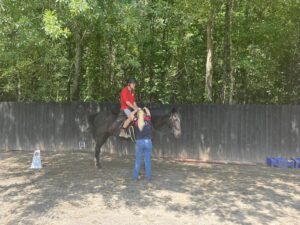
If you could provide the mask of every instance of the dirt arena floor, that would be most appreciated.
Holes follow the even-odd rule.
[[[131,224],[158,225],[235,224],[300,224],[300,169],[279,169],[260,166],[216,165],[208,164],[186,164],[169,161],[153,160],[153,181],[150,183],[142,179],[136,182],[130,180],[133,166],[133,159],[104,156],[102,161],[103,169],[99,170],[94,169],[92,153],[48,153],[42,152],[43,170],[30,170],[32,152],[0,152],[0,224],[27,224],[57,224],[61,225],[66,224],[90,224],[127,225]]]

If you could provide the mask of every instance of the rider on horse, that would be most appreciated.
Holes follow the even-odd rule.
[[[127,138],[130,136],[129,135],[126,131],[126,129],[131,122],[132,122],[132,118],[130,116],[131,112],[134,110],[138,109],[138,107],[135,101],[135,95],[133,91],[134,91],[136,84],[136,79],[132,77],[127,80],[127,86],[122,89],[120,96],[121,112],[122,110],[127,117],[127,118],[122,127],[119,136],[122,137]]]

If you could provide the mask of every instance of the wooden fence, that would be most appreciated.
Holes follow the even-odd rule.
[[[300,157],[300,140],[299,136],[300,114],[300,106],[278,105],[226,105],[204,104],[202,105],[177,105],[181,114],[182,128],[182,137],[178,140],[171,136],[160,133],[154,133],[154,148],[153,152],[154,156],[211,160],[263,162],[266,156]],[[72,150],[92,151],[95,146],[88,128],[87,116],[95,112],[111,109],[112,104],[84,103],[23,103],[1,102],[0,107],[0,150],[27,150],[31,151],[38,149],[49,151]],[[103,149],[106,152],[121,154],[134,154],[134,147],[132,143],[113,137],[105,145]],[[171,109],[172,105],[161,105],[162,108]]]

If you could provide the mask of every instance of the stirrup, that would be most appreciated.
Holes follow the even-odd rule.
[[[129,136],[128,131],[127,133],[125,128],[122,128],[119,134],[119,137],[125,138],[127,138],[125,139],[130,138],[130,134]]]
[[[135,143],[136,141],[134,129],[135,128],[131,125],[128,129],[128,131],[131,141]]]

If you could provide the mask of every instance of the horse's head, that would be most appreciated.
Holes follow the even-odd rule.
[[[181,120],[180,115],[175,108],[173,108],[170,115],[169,120],[169,124],[175,137],[176,138],[180,138],[181,134]]]

